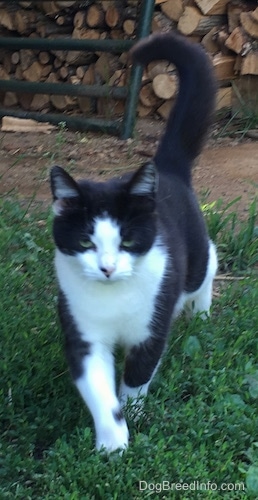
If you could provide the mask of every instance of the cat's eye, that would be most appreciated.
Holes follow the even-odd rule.
[[[132,240],[123,240],[121,244],[121,247],[130,249],[131,248],[133,247],[135,242]]]
[[[80,243],[81,246],[86,249],[95,249],[95,247],[94,243],[90,240],[81,240]]]

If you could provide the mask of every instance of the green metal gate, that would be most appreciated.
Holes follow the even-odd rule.
[[[43,113],[30,111],[16,110],[0,107],[0,119],[4,116],[13,116],[23,118],[31,118],[43,122],[49,122],[56,125],[61,122],[65,122],[67,127],[83,131],[90,130],[101,131],[119,136],[124,139],[129,138],[132,134],[136,116],[136,110],[143,70],[140,65],[133,65],[128,85],[124,87],[114,87],[107,85],[80,85],[57,83],[28,82],[15,80],[0,80],[0,90],[13,92],[17,91],[26,93],[81,96],[100,97],[109,97],[125,100],[125,110],[123,119],[108,119],[88,117],[68,116],[61,113]],[[99,51],[117,53],[121,53],[130,49],[135,42],[131,40],[91,40],[30,38],[20,37],[0,37],[0,46],[9,50],[25,49],[58,50],[72,50]],[[136,38],[138,40],[148,35],[150,30],[155,0],[139,0],[141,5]]]

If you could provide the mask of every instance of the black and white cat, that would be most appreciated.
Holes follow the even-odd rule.
[[[144,65],[154,60],[165,59],[176,65],[181,83],[176,104],[169,118],[165,132],[153,161],[142,166],[131,175],[101,183],[85,180],[77,182],[60,167],[54,166],[51,172],[51,184],[54,201],[54,238],[56,246],[55,265],[60,288],[59,313],[66,340],[66,353],[72,377],[93,417],[96,431],[96,448],[110,451],[128,446],[128,428],[121,409],[128,399],[136,400],[147,393],[150,382],[157,369],[166,344],[172,320],[185,307],[193,313],[209,314],[212,297],[212,284],[217,266],[216,250],[209,237],[191,185],[191,166],[200,149],[209,124],[214,105],[215,85],[209,61],[202,48],[173,33],[153,35],[137,43],[132,50],[133,59]],[[125,347],[125,367],[118,398],[116,394],[113,353],[117,344]]]

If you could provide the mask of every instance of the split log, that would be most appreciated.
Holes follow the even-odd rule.
[[[109,83],[110,86],[123,87],[126,85],[126,76],[127,78],[126,70],[124,69],[117,69],[111,77],[108,83]]]
[[[30,104],[30,110],[35,111],[45,111],[43,112],[49,111],[50,107],[50,96],[46,94],[35,94]]]
[[[216,35],[218,31],[218,27],[214,27],[203,37],[201,43],[205,48],[207,52],[213,55],[219,52],[220,49],[219,46],[218,42],[216,38]]]
[[[110,5],[115,3],[115,0],[101,0],[101,5],[104,12],[106,12],[110,6]]]
[[[254,16],[252,12],[242,12],[240,15],[240,20],[243,27],[246,32],[247,33],[252,37],[256,39],[258,39],[258,22],[256,18],[258,11],[258,9],[256,9]]]
[[[57,25],[62,26],[70,26],[70,27],[72,31],[73,21],[73,16],[69,16],[68,14],[62,15],[59,14],[55,16],[55,21]]]
[[[226,26],[225,26],[218,30],[214,36],[215,39],[220,51],[223,55],[230,55],[230,51],[228,47],[226,45],[226,40],[228,39],[229,35],[228,31]]]
[[[92,4],[88,9],[86,15],[85,22],[86,20],[86,25],[91,28],[102,28],[105,24],[105,14],[101,6],[97,4]]]
[[[124,33],[128,36],[132,36],[134,33],[136,28],[136,24],[135,20],[130,19],[126,19],[123,23],[123,29]]]
[[[29,10],[31,11],[27,11],[23,9],[18,9],[15,13],[13,19],[15,30],[22,35],[26,36],[33,32],[35,30],[37,23],[38,15],[35,11]]]
[[[84,10],[80,10],[75,13],[73,21],[74,28],[82,28],[86,26],[86,11]]]
[[[33,50],[29,49],[21,49],[19,53],[20,65],[22,71],[24,71],[32,65],[32,64],[36,59]]]
[[[227,56],[219,54],[218,54],[214,56],[213,61],[213,65],[215,73],[216,78],[220,81],[224,80],[233,79],[235,76],[234,68],[235,62],[235,57],[233,56]]]
[[[105,8],[105,21],[107,26],[112,29],[118,29],[122,27],[124,22],[129,21],[136,21],[137,17],[137,8],[133,6],[122,7],[120,3],[118,1],[114,2],[110,2]],[[127,29],[132,29],[132,23],[126,23],[125,25]]]
[[[121,64],[119,60],[116,56],[110,53],[103,52],[96,62],[95,65],[95,75],[97,75],[100,83],[105,83],[109,82],[110,79],[115,71],[121,69]]]
[[[151,29],[153,33],[156,32],[167,32],[175,29],[177,25],[178,24],[174,21],[170,20],[162,13],[156,12],[153,17]]]
[[[228,37],[225,42],[226,47],[233,51],[237,54],[244,54],[245,48],[246,50],[246,44],[250,43],[250,38],[249,38],[244,30],[239,26],[240,27],[236,27]]]
[[[113,3],[111,3],[107,8],[106,12],[105,13],[105,21],[107,25],[111,28],[113,28],[117,27],[121,25],[122,15],[122,11],[123,9],[121,5],[117,2]]]
[[[66,80],[70,77],[75,75],[76,71],[75,67],[70,65],[64,64],[59,69],[58,74],[62,80]]]
[[[95,57],[94,53],[85,51],[77,51],[71,50],[73,51],[68,51],[65,59],[68,64],[75,65],[80,65],[89,64],[93,62],[96,57]],[[88,39],[95,40],[100,38],[100,34],[97,30],[89,29],[74,29],[73,31],[72,38],[81,39]]]
[[[77,66],[76,69],[76,73],[77,79],[78,77],[81,81],[82,80],[86,72],[89,67],[89,65],[80,65],[82,66]]]
[[[229,0],[195,0],[195,2],[200,9],[204,15],[208,15],[225,14],[227,13],[227,6],[229,2]]]
[[[240,17],[241,11],[242,13],[244,9],[244,5],[239,2],[235,3],[237,4],[229,2],[228,8],[227,11],[227,21],[229,33],[231,33],[234,29],[240,25]]]
[[[26,81],[35,82],[40,81],[42,76],[43,67],[45,67],[38,61],[34,61],[27,69],[23,71],[23,77]]]
[[[34,120],[30,119],[24,119],[6,116],[5,115],[2,119],[1,131],[18,132],[27,132],[25,133],[32,132],[49,133],[57,127],[48,123],[40,123]]]
[[[10,12],[9,10],[5,9],[0,9],[0,25],[10,31],[15,31],[14,12]]]
[[[154,61],[147,66],[147,74],[149,79],[153,80],[155,76],[159,75],[160,74],[166,74],[169,70],[173,70],[174,68],[173,66],[166,61],[160,61],[158,62]]]
[[[42,65],[46,65],[46,64],[50,63],[51,59],[51,54],[49,52],[45,51],[41,51],[38,55],[38,59],[39,61]]]
[[[170,75],[167,73],[165,74],[160,74],[154,77],[152,84],[153,90],[156,96],[162,99],[166,99],[166,100],[170,99],[176,95],[178,84],[176,75]]]
[[[251,51],[243,58],[242,62],[241,71],[241,75],[258,75],[258,51]]]
[[[57,57],[54,59],[53,66],[54,69],[58,69],[62,66],[62,62],[60,58]]]
[[[226,21],[226,16],[222,15],[205,16],[195,7],[186,7],[182,15],[179,20],[178,25],[178,29],[185,35],[192,35],[192,34],[204,36],[206,34],[215,26],[222,26]]]
[[[73,109],[75,105],[76,101],[76,99],[71,96],[59,95],[50,95],[50,100],[52,104],[57,110],[62,111],[67,111]],[[47,79],[46,82],[53,83],[58,83],[59,81],[55,73],[52,72]]]
[[[251,14],[252,17],[254,21],[258,22],[258,6]]]
[[[15,65],[17,65],[19,63],[20,59],[20,55],[18,51],[17,52],[13,52],[11,56],[11,62]]]
[[[81,80],[75,75],[77,74],[71,74],[73,75],[68,75],[67,79],[68,83],[70,83],[74,85],[79,85],[81,84]]]
[[[46,79],[53,69],[53,65],[51,64],[47,64],[49,65],[43,65],[42,67],[41,78],[43,82]]]
[[[152,83],[148,83],[144,85],[143,86],[140,91],[139,96],[140,101],[144,106],[153,108],[157,108],[162,102],[162,100],[156,96],[153,90]]]
[[[231,108],[232,106],[232,88],[231,86],[229,87],[219,88],[216,95],[216,99],[215,110],[218,111],[224,108]]]
[[[161,4],[161,10],[167,17],[173,21],[178,21],[180,17],[183,13],[184,8],[184,4],[183,0],[168,0]]]

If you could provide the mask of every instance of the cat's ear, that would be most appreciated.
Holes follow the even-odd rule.
[[[158,173],[154,163],[151,162],[144,165],[138,169],[131,180],[129,184],[129,193],[133,195],[141,196],[145,196],[154,198],[157,191],[158,185]]]
[[[72,204],[78,204],[81,196],[80,192],[79,187],[73,178],[62,168],[58,166],[54,166],[51,170],[50,175],[51,188],[54,202],[53,207],[54,213],[57,215],[61,215],[62,212]]]

